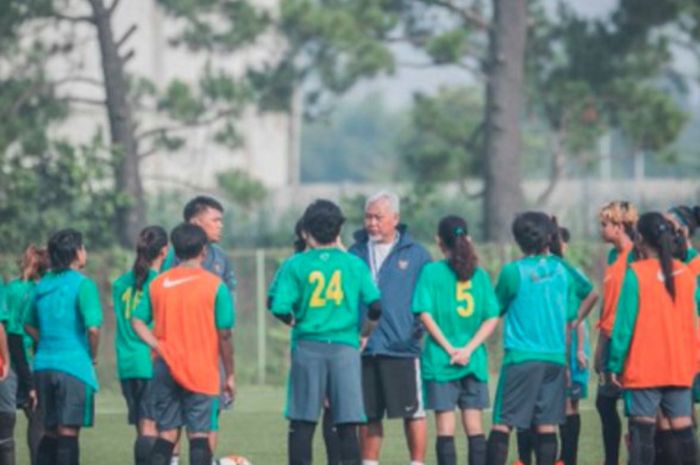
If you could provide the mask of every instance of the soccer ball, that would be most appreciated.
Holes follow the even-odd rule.
[[[250,461],[244,457],[235,455],[227,455],[229,456],[222,457],[216,460],[216,465],[253,465]]]

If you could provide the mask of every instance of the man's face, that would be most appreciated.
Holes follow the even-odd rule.
[[[205,232],[210,242],[220,242],[223,224],[222,212],[219,211],[213,208],[206,208],[206,209],[191,219],[191,223],[200,226]]]
[[[368,205],[365,211],[364,224],[366,230],[372,240],[376,242],[385,243],[393,241],[396,233],[396,227],[399,222],[399,215],[391,209],[390,203],[384,199],[380,199]]]

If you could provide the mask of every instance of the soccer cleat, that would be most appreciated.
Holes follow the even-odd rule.
[[[511,465],[524,465],[524,463],[522,461],[518,460],[517,460]]]
[[[564,465],[564,461],[562,460],[557,460],[555,463],[555,465]]]

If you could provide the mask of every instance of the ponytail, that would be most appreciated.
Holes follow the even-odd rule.
[[[45,273],[49,266],[49,258],[47,250],[44,248],[39,248],[32,244],[31,244],[25,248],[24,252],[18,261],[18,265],[20,269],[20,276],[22,280],[29,281],[38,281]]]
[[[638,232],[647,244],[657,252],[661,266],[665,287],[670,296],[675,300],[675,282],[673,274],[673,266],[675,243],[675,237],[673,224],[660,213],[656,212],[650,212],[641,216],[638,223]]]
[[[468,281],[473,277],[478,261],[473,245],[468,238],[468,231],[466,221],[460,217],[452,214],[441,219],[438,228],[438,233],[443,245],[449,252],[448,265],[453,271],[457,277],[458,281]]]
[[[153,262],[158,256],[163,248],[167,246],[168,240],[167,233],[161,226],[150,226],[143,229],[139,235],[136,251],[137,253],[132,269],[135,280],[135,289],[141,291],[148,276],[150,268]]]

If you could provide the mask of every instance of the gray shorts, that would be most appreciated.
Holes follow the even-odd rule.
[[[456,408],[462,410],[471,409],[482,410],[489,407],[488,384],[477,379],[471,374],[459,379],[445,382],[429,381],[425,381],[426,404],[426,408],[430,410],[441,411],[452,411]]]
[[[17,398],[17,377],[14,371],[10,368],[7,378],[0,382],[0,413],[15,413],[17,409],[16,396]]]
[[[89,427],[93,425],[94,419],[94,392],[93,388],[75,377],[64,372],[49,370],[35,372],[35,378],[38,400],[44,414],[44,426],[46,430],[53,430],[60,426],[67,427]]]
[[[362,423],[366,421],[362,389],[360,352],[355,348],[347,345],[310,341],[299,341],[292,351],[292,360],[288,383],[287,403],[285,416],[291,420],[317,422],[325,400],[328,399],[334,424],[355,423]]]
[[[632,417],[647,417],[656,418],[659,408],[667,418],[690,417],[692,413],[692,398],[690,388],[668,387],[660,388],[634,389],[628,389],[624,390],[623,395],[626,415]]]
[[[185,426],[190,433],[205,433],[217,430],[217,422],[219,397],[189,391],[178,384],[173,378],[167,365],[162,359],[158,358],[154,362],[153,393],[153,400],[155,407],[155,418],[158,429],[164,431],[176,429]]]
[[[131,378],[121,380],[121,384],[122,392],[127,404],[128,416],[128,423],[132,425],[136,424],[141,420],[146,419],[155,420],[155,409],[153,395],[153,383],[151,378]]]
[[[566,367],[559,364],[535,361],[531,361],[517,364],[505,365],[502,369],[496,394],[493,417],[493,424],[500,424],[521,429],[528,429],[532,426],[564,424],[565,420],[566,386]]]

